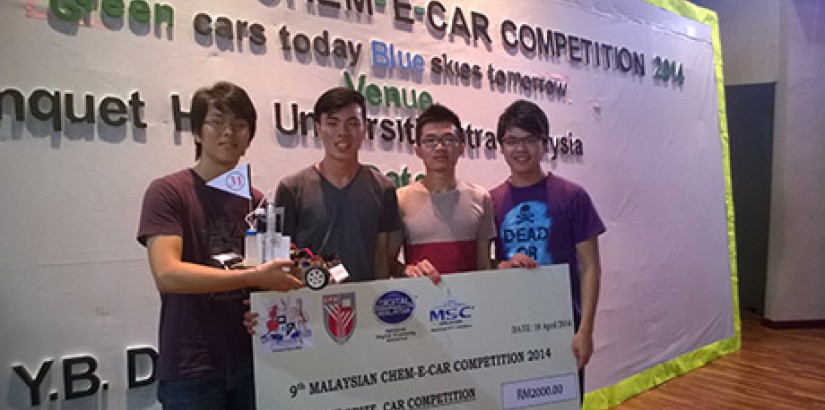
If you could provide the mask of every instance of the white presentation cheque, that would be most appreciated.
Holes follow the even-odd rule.
[[[438,286],[425,277],[333,285],[319,291],[304,289],[288,293],[264,292],[252,293],[252,310],[259,313],[259,323],[253,341],[257,403],[259,409],[363,410],[454,409],[579,409],[578,375],[571,349],[573,330],[568,265],[554,265],[531,270],[517,269],[476,272],[446,275]]]

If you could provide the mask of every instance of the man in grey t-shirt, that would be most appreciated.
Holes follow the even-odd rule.
[[[284,233],[291,236],[294,243],[322,255],[337,254],[350,274],[349,281],[363,281],[389,277],[388,234],[401,229],[395,189],[392,182],[375,170],[359,163],[358,152],[366,133],[366,109],[364,97],[358,92],[340,87],[329,90],[320,96],[314,107],[314,130],[323,143],[324,155],[321,161],[283,179],[277,187],[275,205],[285,207]]]

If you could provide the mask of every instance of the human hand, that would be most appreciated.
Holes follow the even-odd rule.
[[[410,277],[419,277],[424,276],[429,277],[434,284],[440,283],[441,278],[440,272],[427,259],[423,259],[423,260],[414,265],[407,265],[405,268],[405,274]]]
[[[251,335],[255,335],[255,328],[258,324],[257,320],[258,316],[258,312],[246,311],[243,316],[243,324],[247,331]],[[247,300],[244,300],[244,304],[249,305],[251,301]]]
[[[293,266],[293,261],[286,259],[274,259],[252,268],[253,286],[264,290],[287,291],[300,288],[304,286],[303,282],[291,274]]]
[[[534,259],[527,255],[522,253],[517,253],[509,260],[500,262],[498,266],[499,269],[516,268],[525,268],[532,269],[538,267],[538,263]]]
[[[593,352],[593,341],[592,334],[579,331],[574,335],[572,343],[572,349],[574,356],[576,359],[578,368],[581,369],[588,364]]]

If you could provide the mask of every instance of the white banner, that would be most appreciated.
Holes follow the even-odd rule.
[[[128,1],[94,1],[0,0],[0,191],[3,195],[0,219],[0,324],[1,402],[15,409],[47,404],[69,408],[156,408],[153,355],[157,342],[159,301],[144,249],[134,238],[144,190],[154,178],[194,165],[195,147],[189,128],[189,100],[197,88],[225,79],[246,87],[258,110],[257,132],[244,160],[252,165],[251,183],[263,192],[271,191],[283,177],[320,160],[324,151],[308,116],[318,95],[333,86],[352,87],[367,96],[370,131],[359,157],[403,187],[424,171],[413,151],[414,119],[429,102],[445,103],[459,114],[469,140],[458,166],[458,178],[492,189],[510,175],[495,138],[497,116],[517,98],[537,102],[550,117],[552,139],[542,167],[586,187],[609,230],[599,240],[603,273],[594,337],[595,350],[587,371],[586,390],[598,390],[734,334],[730,260],[717,86],[710,25],[667,11],[695,7],[675,0],[385,1],[374,0]]]
[[[577,370],[571,348],[573,329],[567,265],[555,265],[532,270],[518,269],[446,275],[438,286],[425,277],[331,286],[320,291],[304,290],[287,293],[269,292],[252,294],[252,309],[259,313],[259,324],[253,339],[257,402],[260,409],[291,408],[327,410],[360,409],[418,409],[429,408],[472,409],[579,409]]]

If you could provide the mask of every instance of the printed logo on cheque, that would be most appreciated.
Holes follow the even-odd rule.
[[[415,303],[412,297],[408,294],[402,291],[397,290],[394,290],[383,293],[376,301],[374,307],[374,313],[377,319],[382,322],[389,325],[397,325],[407,320],[413,314],[415,307]]]
[[[268,318],[263,318],[266,331],[262,333],[259,339],[262,344],[273,352],[299,349],[312,346],[312,329],[301,297],[295,298],[281,297],[270,301],[267,308]]]
[[[356,316],[355,302],[355,292],[341,294],[323,295],[323,308],[325,328],[332,339],[339,344],[345,344],[351,337],[354,332]]]
[[[461,302],[452,295],[448,287],[446,301],[439,305],[434,306],[430,311],[429,319],[432,326],[431,331],[435,332],[455,329],[468,328],[472,326],[472,319],[475,306],[467,303]]]

